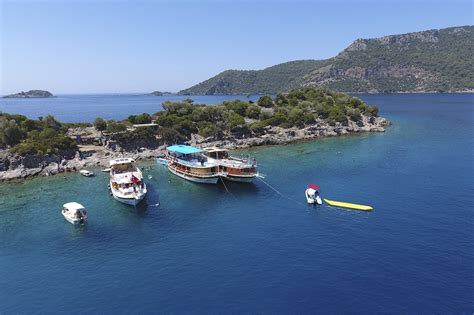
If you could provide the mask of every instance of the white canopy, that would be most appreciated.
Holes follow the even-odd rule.
[[[76,202],[70,202],[65,204],[64,203],[63,207],[71,211],[74,211],[81,210],[85,209],[82,205]]]
[[[112,166],[119,164],[128,164],[136,162],[131,158],[120,158],[118,159],[110,160],[109,165]]]

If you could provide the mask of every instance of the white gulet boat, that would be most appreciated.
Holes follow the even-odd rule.
[[[143,200],[147,192],[146,184],[143,181],[143,175],[139,168],[135,165],[135,161],[130,158],[122,158],[109,161],[110,167],[110,189],[113,196],[117,201],[130,205],[135,206],[141,201]]]

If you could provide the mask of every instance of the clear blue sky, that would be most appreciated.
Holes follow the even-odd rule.
[[[282,62],[299,59],[320,59],[334,56],[357,38],[366,38],[461,25],[473,24],[473,9],[471,1],[450,0],[442,1],[197,1],[51,1],[13,1],[1,0],[1,95],[29,89],[45,89],[57,94],[66,93],[112,93],[160,91],[177,91],[197,83],[227,69],[260,69]]]

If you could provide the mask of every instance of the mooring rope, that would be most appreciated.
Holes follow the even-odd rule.
[[[228,189],[223,179],[221,178],[223,177],[219,177],[222,183],[225,188],[225,189],[227,192],[228,193],[233,197],[236,199],[237,199]]]
[[[260,177],[256,177],[260,180],[266,185],[282,197],[293,202],[297,203],[297,204],[305,206],[306,205],[302,203],[297,200],[285,195],[279,191],[271,185],[265,181]]]

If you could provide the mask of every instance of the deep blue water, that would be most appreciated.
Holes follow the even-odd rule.
[[[149,194],[144,204],[135,210],[115,202],[107,193],[107,177],[100,172],[95,178],[86,178],[76,174],[29,180],[17,183],[0,184],[0,313],[224,313],[460,313],[472,313],[474,306],[474,108],[472,95],[362,95],[363,100],[380,106],[382,115],[393,121],[394,125],[384,133],[342,137],[292,145],[267,147],[252,149],[268,182],[287,198],[281,197],[260,181],[252,185],[228,184],[229,194],[223,186],[202,186],[184,181],[168,173],[162,166],[150,164]],[[320,184],[325,198],[372,205],[376,209],[370,214],[327,207],[307,207],[303,194],[307,182]],[[59,212],[61,205],[73,199],[89,207],[90,221],[85,228],[75,228],[64,220]]]
[[[176,95],[154,96],[134,94],[113,94],[107,95],[101,94],[99,95],[60,95],[52,98],[10,99],[0,98],[0,111],[8,113],[22,114],[30,118],[36,119],[40,116],[44,116],[51,114],[61,121],[68,122],[92,122],[97,117],[101,117],[107,119],[117,119],[122,120],[133,114],[148,113],[153,114],[162,109],[161,104],[165,101],[176,101],[190,98],[194,100],[195,104],[216,104],[221,103],[226,100],[241,99],[256,101],[259,97],[258,95],[247,96],[241,95],[205,96],[206,95],[190,96],[180,96]]]

